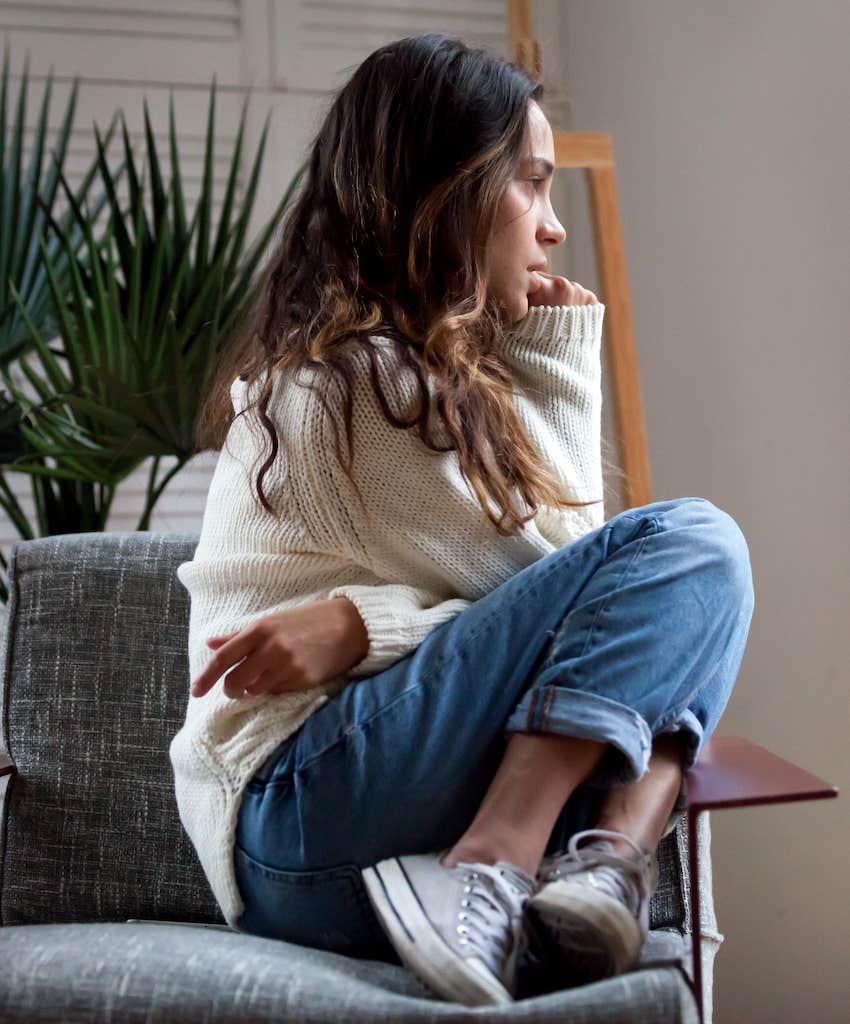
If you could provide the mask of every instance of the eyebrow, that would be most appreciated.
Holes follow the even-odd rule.
[[[525,157],[527,163],[538,163],[543,167],[547,175],[552,175],[555,169],[553,164],[547,159],[541,156]]]

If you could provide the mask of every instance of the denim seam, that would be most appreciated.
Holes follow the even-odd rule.
[[[533,731],[533,718],[539,692],[539,688],[534,688],[531,693],[531,697],[528,710],[526,723],[529,731]]]
[[[707,681],[700,684],[691,692],[687,698],[661,718],[655,727],[659,731],[671,723],[680,719],[685,711],[689,711],[692,704],[702,689],[709,685],[714,678],[712,674]]]
[[[272,880],[278,880],[281,875],[292,876],[280,880],[294,886],[309,887],[315,883],[315,879],[308,876],[320,874],[329,881],[345,880],[355,883],[359,875],[360,870],[359,865],[349,862],[325,868],[313,868],[309,869],[293,868],[281,868],[266,864],[258,860],[246,851],[240,844],[236,843],[235,847],[245,860],[245,867],[250,871]]]
[[[690,704],[688,703],[676,711],[664,716],[656,725],[654,732],[655,735],[662,733],[668,726],[676,722],[680,722],[683,718],[685,712],[688,712],[699,722],[690,710]]]
[[[591,641],[598,620],[603,611],[607,608],[610,598],[621,589],[635,562],[641,553],[649,535],[641,537],[641,542],[628,565],[624,570],[616,587],[609,591],[595,613],[593,620],[588,630],[585,644],[578,657],[583,657]],[[660,529],[657,518],[653,515],[647,518],[655,525],[654,535],[658,533]]]
[[[641,749],[648,749],[651,744],[651,737],[652,731],[649,724],[639,711],[623,702],[601,694],[593,693],[555,683],[549,684],[544,688],[547,692],[547,709],[546,722],[541,724],[541,728],[548,727],[551,723],[551,710],[549,706],[552,702],[548,695],[550,691],[553,699],[561,690],[567,699],[593,702],[598,702],[611,713],[623,714],[625,723],[630,727],[635,727],[641,734]],[[650,741],[644,741],[640,724],[642,722],[650,736]]]
[[[546,692],[541,715],[541,728],[545,729],[548,725],[549,715],[555,692],[555,684],[549,684],[546,688]]]

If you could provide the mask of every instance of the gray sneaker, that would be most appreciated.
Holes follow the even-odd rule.
[[[591,828],[570,837],[567,851],[544,859],[536,875],[540,889],[526,904],[526,916],[533,951],[543,959],[553,957],[575,983],[580,984],[619,974],[633,967],[638,959],[649,929],[649,902],[658,882],[658,866],[654,856],[620,833]],[[625,838],[635,851],[634,857],[616,854],[608,838]],[[579,848],[579,843],[591,837],[595,839]]]
[[[380,923],[404,964],[439,997],[471,1006],[509,1003],[514,1002],[519,961],[527,946],[523,914],[525,904],[536,888],[535,880],[514,864],[501,860],[495,865],[463,862],[450,869],[439,862],[443,852],[387,858],[361,871],[366,890]]]

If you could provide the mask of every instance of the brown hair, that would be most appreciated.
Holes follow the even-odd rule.
[[[599,504],[602,500],[571,502],[526,433],[515,409],[511,373],[497,354],[507,326],[487,296],[482,261],[499,206],[526,143],[528,102],[541,100],[544,86],[508,60],[440,33],[431,33],[397,40],[372,52],[336,96],[312,145],[300,193],[284,217],[276,249],[266,265],[253,319],[216,369],[196,426],[196,450],[220,449],[234,418],[229,388],[240,369],[248,390],[265,373],[259,395],[239,415],[255,410],[271,439],[271,451],[257,475],[257,494],[265,510],[275,514],[262,489],[262,479],[278,455],[278,435],[267,411],[275,373],[295,376],[302,365],[314,368],[322,381],[335,374],[342,387],[349,457],[345,471],[351,480],[351,378],[345,356],[348,341],[369,352],[373,388],[388,421],[401,430],[415,425],[420,438],[431,451],[456,450],[461,471],[500,535],[513,535],[536,514],[538,504],[567,508]],[[421,402],[410,419],[396,417],[382,393],[369,334],[388,338],[418,378]],[[451,439],[450,449],[436,444],[429,431],[428,373],[436,383],[437,409]],[[488,494],[502,514],[496,519],[488,506]],[[337,459],[342,462],[335,417]]]

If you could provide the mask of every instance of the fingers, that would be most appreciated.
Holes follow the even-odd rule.
[[[271,680],[271,673],[267,670],[263,670],[258,673],[256,666],[251,666],[246,661],[243,665],[229,673],[224,680],[223,691],[226,696],[231,699],[242,699],[243,697],[254,696],[266,691]]]
[[[294,691],[300,688],[296,685],[281,681],[279,671],[269,670],[264,670],[250,682],[246,684],[239,679],[234,678],[239,670],[235,670],[225,678],[224,689],[225,695],[232,699],[238,700],[265,694],[276,695]]]
[[[264,693],[270,693],[279,692],[280,688],[274,686],[274,676],[271,671],[265,670],[256,677],[253,682],[241,688],[241,692],[237,693],[227,693],[234,699],[240,699],[249,697],[258,696]]]
[[[594,293],[577,283],[560,276],[551,274],[541,271],[534,271],[541,282],[541,286],[533,290],[528,296],[529,306],[556,305],[585,305],[598,304],[598,300]]]
[[[598,300],[596,296],[593,292],[576,282],[568,282],[573,291],[573,300],[571,304],[576,305],[585,305],[598,304]]]
[[[274,652],[263,648],[260,634],[241,633],[233,635],[239,640],[230,641],[218,651],[192,685],[191,692],[192,697],[201,697],[210,691],[219,679],[224,676],[222,691],[228,698],[236,700],[267,693],[282,693],[298,687],[280,682],[281,666],[279,657],[275,669],[265,668]],[[297,673],[293,672],[293,678],[297,678]]]
[[[241,632],[233,635],[231,639],[222,644],[201,672],[192,683],[191,692],[192,697],[203,697],[226,672],[250,653],[255,645],[255,640],[251,632]]]
[[[222,693],[231,700],[263,693],[281,693],[312,688],[332,675],[327,664],[327,650],[317,650],[317,645],[302,634],[307,630],[303,621],[311,611],[307,607],[261,617],[240,632],[206,638],[206,646],[216,651],[191,684],[191,696],[198,698],[207,694],[221,680]],[[324,631],[326,611],[323,602],[314,602],[313,618]]]

